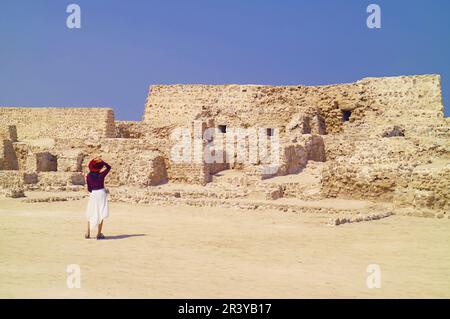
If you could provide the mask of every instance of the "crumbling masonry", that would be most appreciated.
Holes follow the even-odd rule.
[[[0,189],[8,197],[21,197],[39,191],[83,191],[88,160],[99,154],[113,166],[108,182],[112,200],[145,203],[153,203],[263,207],[274,208],[279,202],[283,209],[306,210],[308,206],[301,203],[329,198],[358,199],[392,203],[400,210],[440,217],[448,217],[450,209],[450,120],[444,117],[440,77],[436,75],[366,78],[355,83],[312,87],[306,86],[218,85],[161,85],[151,86],[142,122],[115,121],[113,111],[107,108],[34,108],[0,107]],[[274,174],[265,174],[261,158],[254,162],[211,163],[174,161],[170,152],[177,141],[172,138],[174,130],[181,127],[191,130],[193,138],[203,139],[202,135],[207,128],[216,128],[216,134],[222,134],[231,128],[246,128],[263,129],[270,135],[276,130],[280,143],[279,167]]]

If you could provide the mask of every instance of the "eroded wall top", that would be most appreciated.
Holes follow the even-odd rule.
[[[312,114],[319,111],[325,122],[329,133],[337,133],[343,130],[343,111],[348,110],[352,112],[352,122],[370,121],[403,122],[426,122],[444,117],[442,101],[440,77],[436,75],[423,75],[380,78],[367,78],[354,83],[323,86],[273,86],[251,85],[151,85],[142,122],[154,127],[175,126],[190,126],[193,120],[214,118],[217,125],[275,127],[283,129],[296,114]]]

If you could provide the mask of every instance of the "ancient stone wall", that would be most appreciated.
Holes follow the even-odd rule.
[[[307,86],[221,85],[169,85],[151,86],[142,122],[116,121],[111,109],[40,109],[0,108],[0,186],[8,188],[17,183],[26,185],[26,190],[53,188],[67,189],[83,187],[88,161],[99,154],[114,167],[108,178],[108,187],[118,187],[146,189],[169,182],[204,185],[210,182],[212,186],[223,181],[219,172],[228,169],[252,189],[227,189],[227,196],[263,196],[260,198],[275,200],[281,197],[291,197],[305,200],[334,197],[388,201],[401,206],[448,211],[450,202],[450,178],[448,165],[450,160],[450,123],[443,113],[440,76],[435,75],[367,78],[354,83],[312,87]],[[273,173],[265,164],[271,150],[265,155],[258,155],[256,162],[239,162],[238,155],[228,149],[219,148],[219,135],[223,135],[223,147],[227,147],[227,133],[236,128],[267,131],[268,136],[254,138],[242,137],[231,143],[235,150],[243,139],[246,153],[262,146],[276,130],[281,142],[277,170]],[[226,163],[205,163],[194,156],[194,139],[200,140],[201,150],[210,140],[202,134],[208,128],[216,128],[215,136],[210,139],[217,142],[213,152],[223,151]],[[172,153],[173,147],[182,137],[173,137],[176,128],[187,128],[190,133],[191,145],[189,162],[176,161]],[[281,184],[268,182],[272,177],[292,174],[300,178]],[[311,162],[321,169],[309,172]],[[200,123],[200,129],[194,129],[194,123]]]
[[[405,129],[405,136],[435,136],[436,131],[434,126],[445,125],[441,89],[441,80],[439,75],[425,75],[423,76],[410,76],[379,78],[367,78],[358,82],[361,89],[362,99],[367,102],[358,106],[354,109],[354,111],[346,128],[351,134],[362,135],[378,138],[382,136],[384,132],[391,129],[395,126]]]
[[[133,121],[115,121],[116,132],[115,135],[116,138],[143,138],[145,135],[145,125],[141,123],[143,122]]]
[[[52,149],[52,154],[57,155],[58,167],[58,171],[65,172],[79,171],[86,175],[88,172],[88,164],[91,159],[97,156],[101,155],[105,161],[111,165],[112,169],[108,177],[108,186],[119,186],[123,185],[144,187],[161,184],[167,182],[167,173],[165,156],[151,144],[142,139],[103,138],[98,140],[72,139],[56,139],[55,145]]]
[[[205,120],[209,118],[214,118],[217,125],[225,125],[229,127],[247,127],[252,126],[256,127],[279,128],[284,127],[295,113],[310,108],[306,101],[298,98],[304,93],[305,87],[276,87],[249,85],[163,85],[151,87],[147,101],[143,121],[154,127],[162,127],[170,125],[180,127],[189,127],[193,120]]]
[[[0,125],[0,170],[13,170],[18,169],[18,164],[15,153],[13,143],[17,141],[17,134],[16,127],[12,125]]]
[[[46,138],[52,137],[53,138],[85,138],[114,137],[116,133],[115,131],[114,114],[112,109],[106,108],[30,108],[0,107],[0,126],[16,125],[19,140]]]
[[[367,104],[362,104],[354,108],[349,121],[345,123],[341,134],[324,137],[328,162],[323,173],[323,195],[329,197],[363,198],[385,200],[419,207],[444,210],[448,207],[448,187],[449,179],[446,175],[446,165],[441,162],[449,164],[450,144],[450,128],[443,112],[440,77],[436,75],[384,78],[368,78],[360,81],[363,97]]]
[[[257,127],[278,128],[282,133],[293,118],[307,116],[308,125],[313,129],[312,133],[323,134],[327,132],[333,134],[341,132],[347,126],[345,122],[361,124],[367,122],[373,124],[374,121],[387,126],[407,120],[409,127],[418,133],[422,133],[426,128],[422,125],[417,126],[411,123],[425,124],[436,119],[443,119],[443,112],[440,77],[436,75],[426,75],[422,76],[408,76],[381,78],[366,78],[355,83],[324,86],[283,86],[237,85],[167,85],[151,86],[148,96],[143,121],[153,127],[162,127],[169,126],[188,127],[193,120],[204,120],[213,117],[217,126],[224,125],[231,127]],[[360,134],[368,134],[364,131]]]
[[[15,125],[0,125],[0,140],[9,140],[13,142],[16,142],[17,140],[17,129]]]

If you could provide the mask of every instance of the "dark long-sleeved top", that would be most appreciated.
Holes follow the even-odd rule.
[[[91,172],[87,174],[86,179],[88,190],[90,192],[92,192],[92,190],[96,190],[103,189],[104,187],[104,180],[106,176],[109,172],[111,168],[111,166],[105,162],[104,161],[104,165],[106,168],[105,170],[99,173],[93,173]]]

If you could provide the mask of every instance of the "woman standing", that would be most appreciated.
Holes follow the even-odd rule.
[[[97,239],[103,239],[106,237],[102,234],[103,220],[109,216],[109,210],[106,190],[104,186],[104,179],[112,167],[102,160],[101,157],[97,157],[89,162],[89,172],[86,177],[87,187],[90,194],[88,205],[86,211],[86,215],[88,222],[87,232],[85,236],[86,240],[90,238],[90,231],[98,227]]]

